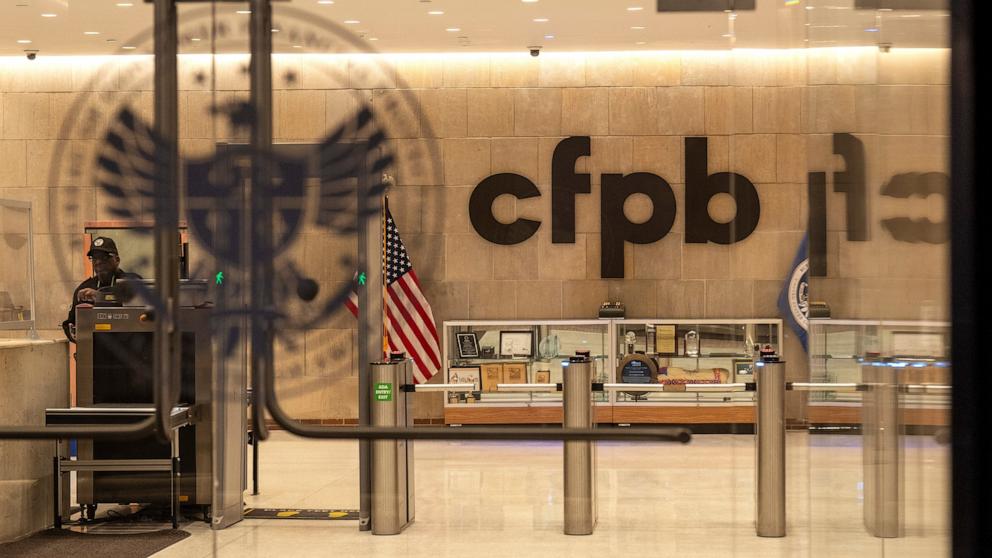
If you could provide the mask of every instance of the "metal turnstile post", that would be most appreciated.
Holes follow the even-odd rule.
[[[371,444],[371,530],[373,535],[397,535],[414,520],[414,492],[413,441],[401,440],[373,440]],[[412,427],[412,421],[407,394],[402,387],[413,383],[412,366],[409,359],[389,362],[378,362],[370,364],[371,404],[371,425],[377,427]]]
[[[596,505],[595,466],[595,444],[590,441],[564,441],[564,534],[569,535],[585,535],[592,534],[597,520]],[[587,356],[572,357],[563,369],[563,422],[565,428],[591,428],[595,425],[593,409],[592,392],[593,369],[591,361]]]
[[[785,483],[785,430],[784,407],[785,381],[785,362],[758,361],[754,369],[757,395],[756,438],[756,518],[755,525],[757,535],[763,537],[783,537],[786,533]]]
[[[863,395],[862,416],[864,485],[864,524],[870,535],[881,538],[892,538],[902,536],[902,504],[900,491],[902,480],[899,409],[898,401],[897,368],[892,367],[888,362],[867,362],[862,368],[863,380],[867,387]]]

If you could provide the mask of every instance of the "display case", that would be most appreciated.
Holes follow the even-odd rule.
[[[613,419],[619,423],[646,422],[699,423],[753,423],[754,391],[713,391],[697,392],[685,391],[684,384],[727,384],[753,381],[752,358],[756,346],[780,353],[782,345],[781,319],[734,320],[730,319],[695,320],[673,319],[654,319],[650,320],[616,320],[615,325],[615,382],[631,384],[632,390],[615,392]],[[638,392],[635,385],[646,380],[627,376],[626,363],[639,361],[638,356],[646,357],[656,368],[650,382],[664,384],[665,391]]]
[[[0,331],[25,330],[30,338],[37,339],[36,306],[34,244],[34,234],[31,202],[0,199],[0,257],[5,265],[4,273],[0,280]]]
[[[810,320],[809,341],[811,382],[828,383],[863,383],[863,367],[875,365],[891,366],[898,369],[899,384],[909,385],[950,386],[951,378],[950,357],[950,323],[933,321],[836,320],[815,318]],[[831,424],[858,424],[861,420],[862,393],[824,390],[810,393],[809,422]],[[909,393],[899,395],[904,423],[908,425],[949,425],[950,396],[934,393]]]
[[[545,321],[450,321],[443,323],[443,356],[447,383],[475,383],[476,389],[471,393],[445,392],[445,415],[447,423],[505,423],[560,422],[562,394],[553,387],[562,381],[562,362],[579,351],[588,351],[593,363],[596,382],[608,382],[610,378],[611,349],[610,336],[612,324],[607,320]],[[496,389],[498,384],[547,384],[547,391],[503,391]],[[609,397],[603,392],[594,392],[593,396],[598,406],[609,405]],[[608,413],[602,412],[597,415],[606,421]]]
[[[552,423],[561,421],[561,394],[553,385],[562,382],[562,362],[578,351],[588,351],[594,364],[595,382],[622,383],[632,379],[623,376],[622,369],[632,354],[648,358],[653,373],[638,380],[665,384],[673,389],[660,392],[638,392],[634,383],[630,391],[593,391],[597,421],[611,423],[753,423],[753,392],[687,392],[679,386],[688,383],[730,383],[751,381],[752,352],[756,344],[779,352],[782,345],[781,320],[602,319],[596,320],[504,321],[448,321],[443,324],[443,350],[445,383],[473,383],[476,389],[471,393],[445,392],[445,420],[447,424]],[[535,386],[524,391],[499,390],[498,384],[548,384],[547,391]]]

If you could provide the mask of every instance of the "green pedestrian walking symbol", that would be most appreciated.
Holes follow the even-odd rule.
[[[224,279],[223,272],[221,271],[216,274],[215,279],[217,285],[221,285],[222,284]]]
[[[366,282],[366,276],[365,272],[361,272],[358,276],[358,281],[359,285],[364,285]]]

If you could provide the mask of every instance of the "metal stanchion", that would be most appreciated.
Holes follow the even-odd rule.
[[[755,367],[755,374],[757,397],[756,438],[756,534],[762,537],[781,537],[786,535],[785,481],[785,421],[784,417],[785,363],[777,361],[758,361]]]
[[[596,522],[595,447],[592,441],[564,441],[564,533],[568,535],[592,535]],[[593,370],[591,360],[586,356],[571,357],[563,370],[563,423],[566,428],[591,428],[595,425],[593,408],[592,391]]]
[[[382,440],[371,441],[371,530],[374,535],[393,535],[399,533],[414,521],[414,491],[413,442],[409,440]],[[406,391],[402,387],[413,383],[412,368],[410,359],[370,363],[371,402],[371,426],[394,427],[407,427],[413,425]]]
[[[864,484],[864,524],[869,533],[875,537],[890,538],[902,536],[902,508],[901,493],[902,477],[897,375],[898,369],[885,362],[865,362],[862,371],[866,389],[863,396],[862,421]]]

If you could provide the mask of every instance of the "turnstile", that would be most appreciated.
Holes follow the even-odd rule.
[[[593,441],[564,441],[564,533],[568,535],[585,535],[592,534],[597,520],[596,503],[596,494],[595,445]],[[572,356],[563,368],[563,422],[565,428],[591,428],[595,426],[592,392],[593,368],[589,356]]]
[[[757,393],[756,438],[755,526],[757,535],[763,537],[784,537],[786,532],[785,457],[785,422],[784,415],[785,375],[785,362],[777,361],[757,361],[754,366]]]
[[[901,537],[903,518],[902,491],[903,475],[900,435],[898,376],[899,369],[884,361],[867,361],[862,368],[862,377],[865,384],[862,400],[862,430],[864,485],[864,525],[871,535],[881,538]]]
[[[391,535],[399,533],[414,521],[414,492],[413,441],[401,439],[397,440],[374,440],[371,445],[372,473],[371,530],[374,535]],[[407,359],[379,362],[370,364],[371,406],[371,425],[381,427],[403,427],[412,426],[412,416],[408,394],[403,387],[413,384],[412,360]]]

